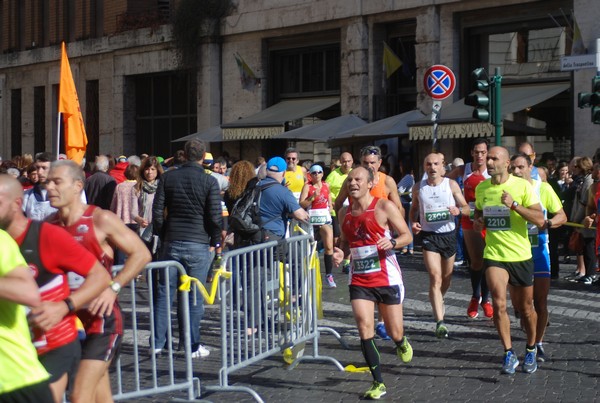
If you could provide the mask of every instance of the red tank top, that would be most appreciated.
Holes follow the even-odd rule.
[[[390,237],[389,231],[380,226],[375,217],[374,211],[378,198],[374,198],[365,212],[358,216],[353,216],[349,207],[342,223],[342,229],[350,246],[351,254],[351,280],[349,284],[364,287],[382,287],[402,284],[402,278],[400,268],[393,250],[385,251],[378,248],[376,243],[379,238]]]
[[[486,180],[489,175],[485,176],[478,171],[471,171],[463,180],[463,191],[466,202],[469,203],[471,210],[470,216],[462,215],[461,220],[461,225],[464,230],[473,230],[473,222],[472,220],[474,212],[475,200],[475,190],[478,184]]]
[[[329,209],[329,195],[330,193],[328,185],[322,181],[320,191],[312,203],[310,207],[312,209]],[[311,195],[317,190],[313,184],[309,184],[308,194]]]
[[[75,239],[79,243],[92,253],[107,270],[112,278],[112,268],[114,259],[105,252],[98,241],[94,230],[93,213],[97,207],[90,204],[77,222],[69,226],[64,227]],[[80,309],[77,313],[85,328],[86,334],[94,334],[115,333],[122,335],[123,329],[122,318],[119,306],[117,300],[115,302],[111,316],[92,316],[87,309]],[[72,290],[77,289],[81,284],[76,277],[69,277],[69,284]]]

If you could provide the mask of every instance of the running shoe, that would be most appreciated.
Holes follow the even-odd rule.
[[[443,323],[439,323],[436,327],[436,329],[435,334],[437,338],[448,338],[449,333],[447,328],[445,324]]]
[[[398,356],[404,363],[408,363],[412,360],[413,356],[413,350],[406,336],[404,336],[402,342],[400,346],[397,346],[396,351]]]
[[[210,355],[210,351],[207,348],[200,344],[195,352],[192,353],[192,358],[201,358],[206,357]]]
[[[468,305],[467,314],[469,318],[477,318],[478,314],[478,309],[480,301],[480,298],[477,298],[473,297]]]
[[[459,267],[463,265],[464,261],[465,260],[456,260],[454,263],[454,267]]]
[[[591,276],[586,276],[588,275],[580,277],[577,281],[585,285],[591,285],[593,282],[593,280]]]
[[[383,340],[391,340],[391,339],[388,335],[385,326],[386,325],[382,322],[381,322],[377,324],[375,330],[376,330],[376,334]]]
[[[332,274],[328,274],[327,276],[326,274],[326,279],[327,285],[331,288],[336,288],[337,286],[335,282]]]
[[[544,349],[542,344],[536,344],[536,349],[537,351],[536,358],[538,362],[545,362],[547,358],[546,357]]]
[[[515,373],[515,370],[519,364],[519,363],[518,359],[514,353],[515,352],[508,350],[504,355],[504,359],[501,371],[502,374],[511,374],[511,375]]]
[[[531,350],[527,349],[524,361],[522,368],[523,372],[528,373],[534,373],[537,369],[537,361],[536,356],[537,350],[538,349],[534,348]]]
[[[366,392],[365,392],[364,396],[366,399],[373,400],[378,400],[386,394],[386,388],[384,384],[376,381],[373,381],[371,388]]]
[[[155,355],[160,355],[162,351],[162,349],[160,348],[156,348],[154,349],[150,348],[148,352],[149,357],[150,356]]]
[[[481,303],[481,306],[483,310],[485,317],[489,318],[493,318],[493,308],[492,304],[488,301],[486,301]]]

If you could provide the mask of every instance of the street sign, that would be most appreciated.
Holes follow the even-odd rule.
[[[585,54],[587,55],[564,56],[560,58],[561,66],[561,71],[572,71],[584,69],[589,69],[598,68],[597,63],[597,58],[596,54]]]
[[[442,100],[450,96],[453,92],[456,86],[456,79],[454,74],[451,69],[443,65],[433,65],[425,72],[424,79],[424,88],[427,94],[435,100]]]

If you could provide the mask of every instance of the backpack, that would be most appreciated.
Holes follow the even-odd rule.
[[[259,243],[261,240],[261,231],[264,224],[261,220],[260,215],[260,203],[262,191],[272,186],[279,184],[278,182],[271,182],[261,186],[260,182],[255,182],[246,189],[235,203],[229,214],[228,220],[229,226],[229,230],[239,237],[244,241],[253,241],[253,243]]]

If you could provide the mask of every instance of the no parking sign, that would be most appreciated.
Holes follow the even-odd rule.
[[[454,74],[451,69],[443,65],[433,65],[425,72],[424,79],[424,88],[428,95],[432,97],[435,100],[442,100],[450,96],[453,92],[456,86],[456,79]]]

